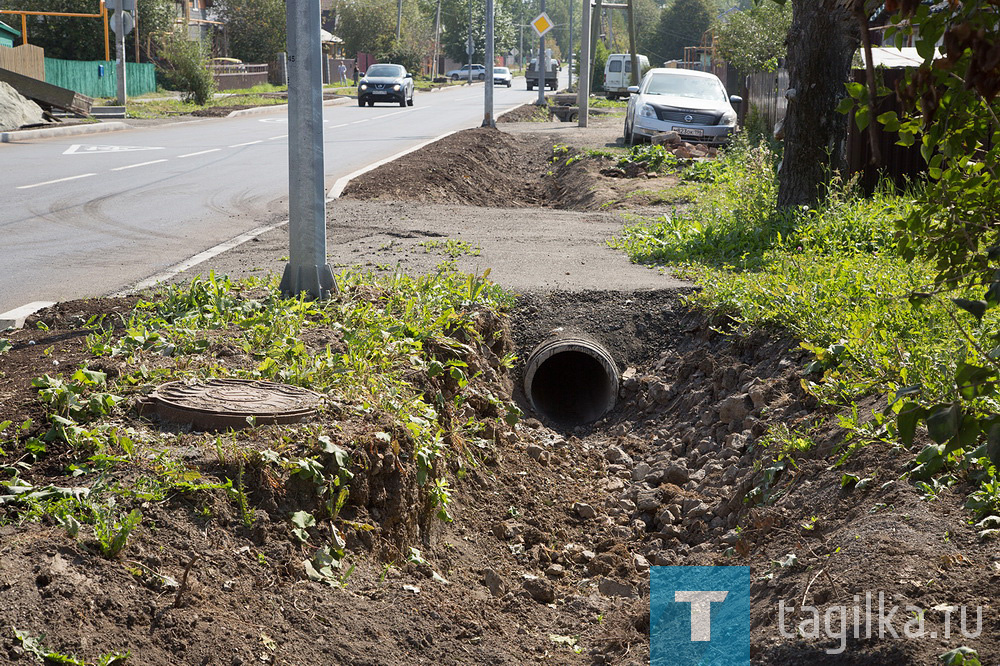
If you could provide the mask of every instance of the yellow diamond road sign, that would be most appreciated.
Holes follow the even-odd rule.
[[[554,25],[546,13],[543,12],[530,23],[539,37],[543,36],[554,27]]]

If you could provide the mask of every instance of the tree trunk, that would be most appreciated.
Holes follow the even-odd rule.
[[[818,0],[792,0],[793,17],[788,39],[789,100],[783,126],[784,152],[779,174],[778,206],[783,207],[813,205],[819,200],[832,173],[845,168],[847,117],[835,110],[846,93],[845,83],[849,80],[852,60],[859,43],[857,24],[849,13]]]

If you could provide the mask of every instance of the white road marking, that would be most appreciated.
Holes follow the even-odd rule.
[[[259,122],[268,123],[286,123],[288,122],[287,118],[266,118],[264,119],[258,119]]]
[[[167,159],[159,159],[161,160],[156,160],[140,163],[119,167],[111,169],[111,171],[119,171],[134,168],[145,166],[153,164],[160,163],[168,161]]]
[[[368,122],[373,119],[370,118],[366,118],[366,119],[355,121],[347,124],[357,124],[365,122]]]
[[[84,174],[43,182],[30,185],[19,186],[15,189],[28,189],[45,185],[53,184],[87,177],[96,175],[96,173],[87,173]]]
[[[222,150],[221,148],[217,148],[213,149],[209,149],[201,151],[179,155],[178,158],[184,158],[188,157],[201,155],[209,153],[216,152]]]
[[[229,148],[241,147],[251,145],[258,144],[263,142],[263,140],[255,140],[257,141],[253,141],[230,145]]]
[[[106,145],[88,145],[74,144],[64,151],[63,155],[74,154],[114,153],[125,152],[156,150],[163,150],[163,147],[122,146]]]
[[[351,124],[352,123],[344,123],[337,125],[326,128],[327,129],[334,129],[344,127]]]
[[[287,135],[280,135],[272,137],[271,137],[267,140],[275,140],[285,138],[289,135],[285,134]]]

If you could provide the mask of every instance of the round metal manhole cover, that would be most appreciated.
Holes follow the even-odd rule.
[[[206,430],[249,427],[249,417],[257,424],[278,424],[298,422],[315,413],[321,402],[321,396],[313,391],[294,386],[265,381],[230,379],[213,379],[197,383],[171,382],[158,387],[150,397],[161,419],[180,424],[190,424],[193,428]]]

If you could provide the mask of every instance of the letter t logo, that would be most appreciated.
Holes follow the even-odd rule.
[[[691,602],[691,641],[710,641],[711,635],[711,602],[724,602],[728,595],[728,591],[692,591],[676,590],[674,602]]]

